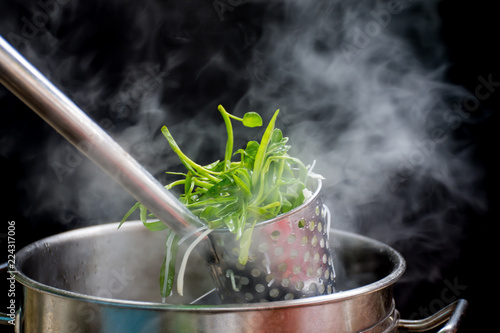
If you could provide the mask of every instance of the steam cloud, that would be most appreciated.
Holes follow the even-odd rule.
[[[239,110],[254,108],[258,110],[283,109],[281,124],[297,154],[305,161],[317,160],[316,171],[326,177],[324,192],[333,215],[334,227],[362,233],[396,246],[411,260],[413,255],[425,259],[411,262],[406,279],[438,281],[442,277],[439,266],[456,259],[459,241],[464,237],[464,207],[484,208],[481,196],[475,189],[482,173],[471,161],[465,143],[455,140],[454,131],[469,120],[469,113],[477,110],[478,100],[459,87],[446,83],[444,76],[446,69],[446,54],[439,37],[440,23],[436,3],[429,1],[395,1],[315,2],[295,0],[282,2],[274,8],[278,22],[270,21],[256,48],[256,60],[252,66],[253,85],[239,104]]]
[[[315,171],[325,177],[324,195],[333,215],[333,227],[363,233],[405,250],[419,249],[420,253],[436,255],[436,263],[456,258],[455,244],[463,237],[462,207],[482,208],[481,194],[474,191],[482,173],[470,160],[465,143],[455,141],[454,131],[469,120],[468,113],[476,107],[476,98],[445,81],[446,55],[439,38],[440,21],[434,1],[322,1],[288,0],[272,2],[250,1],[226,11],[215,11],[210,2],[170,8],[147,0],[141,10],[132,2],[120,5],[124,20],[104,30],[110,35],[101,46],[112,55],[104,58],[97,48],[84,49],[85,45],[77,45],[99,33],[84,25],[65,37],[57,27],[63,13],[76,15],[80,7],[67,0],[38,37],[22,45],[28,58],[51,74],[50,78],[65,86],[70,96],[156,176],[161,177],[163,171],[175,168],[178,163],[159,132],[161,126],[167,123],[183,150],[195,159],[209,157],[209,162],[221,154],[223,129],[215,107],[220,103],[236,114],[252,110],[260,112],[266,120],[277,108],[281,109],[278,125],[290,139],[294,154],[307,162],[317,161]],[[32,167],[34,177],[26,180],[26,186],[37,190],[27,192],[38,209],[61,213],[56,219],[66,224],[79,215],[90,225],[120,219],[134,201],[60,137],[52,136],[46,144],[45,164]],[[425,271],[415,264],[412,279],[439,279],[439,266],[427,262]],[[121,37],[128,46],[118,44],[113,38],[127,34],[128,29],[133,37]],[[117,68],[102,67],[103,63],[118,58]],[[118,16],[112,0],[106,13]],[[49,48],[40,47],[47,41]],[[88,70],[93,77],[83,75]]]

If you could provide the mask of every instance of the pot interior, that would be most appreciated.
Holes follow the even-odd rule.
[[[160,266],[164,258],[165,232],[150,232],[138,221],[125,223],[119,230],[117,223],[101,225],[69,231],[37,241],[18,252],[16,256],[18,274],[16,279],[28,287],[60,294],[79,294],[84,297],[91,296],[115,301],[119,300],[160,303],[161,299],[159,291],[159,276]],[[384,244],[369,238],[346,232],[330,230],[330,239],[337,277],[335,286],[337,293],[326,297],[342,297],[347,290],[352,293],[369,291],[370,287],[380,288],[395,282],[404,271],[405,261],[396,251]],[[214,288],[207,264],[193,251],[189,259],[184,281],[184,296],[180,296],[175,292],[166,301],[171,304],[188,304]],[[201,300],[201,304],[218,304],[218,299],[214,294]],[[188,244],[182,244],[178,252],[181,256]],[[386,283],[381,285],[382,279]]]

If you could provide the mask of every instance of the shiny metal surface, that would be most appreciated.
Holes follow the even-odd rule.
[[[395,309],[395,305],[393,302],[393,307],[391,312],[381,321],[372,327],[369,328],[358,333],[395,333],[397,332],[399,316],[399,312]]]
[[[372,327],[385,320],[394,310],[392,287],[405,270],[405,261],[396,251],[381,243],[358,235],[337,231],[330,231],[330,243],[338,258],[338,272],[340,293],[287,301],[244,304],[218,304],[216,300],[206,299],[202,305],[185,305],[214,287],[212,279],[208,278],[207,264],[195,253],[190,259],[184,288],[191,293],[182,297],[175,295],[169,300],[170,304],[161,304],[158,287],[158,264],[163,256],[164,234],[150,232],[139,222],[132,222],[117,230],[117,223],[75,230],[38,241],[18,252],[16,278],[24,287],[25,298],[22,307],[22,332],[153,332],[308,332],[312,331],[331,332],[358,332]]]
[[[427,318],[419,320],[400,320],[397,327],[405,329],[408,332],[420,332],[430,330],[446,323],[437,333],[457,333],[461,320],[465,314],[468,304],[467,300],[460,299]]]
[[[77,106],[0,36],[0,82],[27,105],[93,162],[101,168],[136,199],[142,203],[161,220],[180,235],[186,235],[191,233],[203,224],[134,159]],[[209,254],[211,247],[205,242]]]
[[[287,300],[334,293],[335,272],[332,255],[328,242],[330,226],[329,211],[323,204],[321,193],[322,183],[318,181],[314,192],[308,200],[298,208],[281,215],[275,218],[255,225],[252,234],[252,241],[249,247],[248,261],[245,265],[239,264],[240,241],[236,239],[235,235],[225,230],[214,230],[209,236],[218,257],[217,264],[212,265],[214,278],[221,297],[227,303],[242,303]]]
[[[467,306],[467,301],[460,300],[427,319],[417,321],[399,320],[393,303],[392,286],[403,273],[405,268],[404,260],[397,252],[383,244],[357,235],[335,231],[330,232],[330,243],[340,260],[339,293],[295,300],[248,304],[219,304],[217,300],[207,296],[202,305],[184,305],[214,288],[213,281],[207,278],[206,259],[194,254],[188,269],[186,285],[192,295],[181,297],[175,294],[170,300],[171,304],[160,303],[158,287],[158,264],[163,256],[164,235],[147,231],[140,222],[127,224],[121,232],[116,230],[117,224],[98,226],[69,232],[36,242],[16,254],[18,272],[11,272],[23,286],[24,300],[21,308],[16,313],[16,332],[209,332],[307,332],[311,331],[332,332],[397,332],[399,327],[414,332],[424,331],[448,321],[440,333],[457,333],[458,326]],[[0,36],[0,82],[9,89],[75,146],[180,235],[190,235],[201,223],[175,198],[100,128],[6,42]],[[5,324],[8,316],[1,312],[0,323]],[[204,242],[210,251],[204,249],[199,253],[211,253],[210,242]],[[1,265],[0,272],[7,266]]]
[[[0,82],[4,85],[92,161],[102,169],[133,196],[180,236],[202,235],[201,228],[204,224],[170,193],[77,106],[4,40],[0,36]],[[222,253],[227,256],[235,247],[218,247],[219,253],[214,252],[214,246],[206,236],[198,246],[198,250],[212,266],[213,277],[222,296],[229,301],[237,300],[228,296],[233,295],[234,285],[225,278],[229,271],[238,272],[236,266],[223,259]],[[292,292],[290,288],[283,295],[273,296],[268,295],[279,290],[275,287],[265,292],[270,298],[279,299],[286,294],[295,297],[323,294],[322,288],[331,289],[333,282],[329,279],[309,277],[301,277],[306,288],[317,286],[318,290],[308,292],[303,288]],[[249,301],[247,295],[251,295],[255,301],[261,299],[262,292],[251,292],[264,285],[259,281],[247,284],[240,301]],[[320,265],[314,265],[314,271],[321,269],[322,273],[328,269],[332,275],[331,262]],[[279,273],[277,269],[267,270],[267,277]],[[255,229],[262,235],[267,231],[266,227]],[[249,270],[244,278],[250,278],[249,282],[253,280]],[[228,244],[233,234],[225,237]],[[326,254],[328,249],[323,248],[320,254]],[[224,233],[217,233],[221,240]]]

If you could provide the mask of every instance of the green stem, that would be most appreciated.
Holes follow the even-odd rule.
[[[176,186],[185,184],[185,179],[181,180],[175,181],[165,186],[166,189],[169,190],[174,187]]]
[[[233,149],[234,141],[232,125],[230,118],[231,117],[240,120],[239,118],[233,116],[226,111],[222,106],[223,105],[218,105],[218,109],[222,116],[224,120],[226,126],[227,134],[227,138],[225,154],[224,165],[224,169],[225,171],[229,169],[230,167]]]
[[[213,185],[213,184],[199,180],[198,178],[194,178],[194,182],[196,186],[202,187],[206,189],[210,189]]]
[[[267,148],[270,141],[272,132],[274,129],[275,123],[279,112],[279,108],[274,114],[264,133],[258,150],[255,159],[253,172],[252,177],[252,186],[256,186],[259,180],[261,170],[265,162],[265,157]]]
[[[193,171],[198,173],[216,182],[221,180],[217,178],[212,175],[219,175],[222,173],[208,170],[193,161],[189,158],[182,152],[174,139],[166,126],[163,126],[161,130],[163,134],[169,143],[171,147],[174,151],[188,167],[189,165]]]

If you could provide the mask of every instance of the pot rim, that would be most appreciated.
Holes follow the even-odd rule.
[[[323,295],[299,299],[261,303],[235,304],[199,305],[181,304],[173,304],[153,302],[113,299],[82,294],[53,287],[43,284],[28,277],[19,268],[19,261],[16,259],[16,271],[8,271],[19,283],[28,288],[41,292],[73,300],[97,303],[123,307],[147,309],[186,311],[223,312],[236,311],[252,311],[318,305],[334,302],[338,302],[366,295],[390,287],[402,276],[406,269],[406,262],[402,255],[391,247],[381,242],[365,236],[346,231],[331,229],[330,233],[352,237],[369,243],[386,251],[394,267],[391,273],[379,280],[363,286],[327,295]],[[71,230],[47,237],[30,244],[19,251],[16,257],[21,258],[33,251],[38,251],[42,244],[49,243],[72,236],[82,237],[100,234],[105,230],[112,229],[117,230],[118,222],[114,222]],[[129,227],[142,227],[142,221],[128,221]]]

